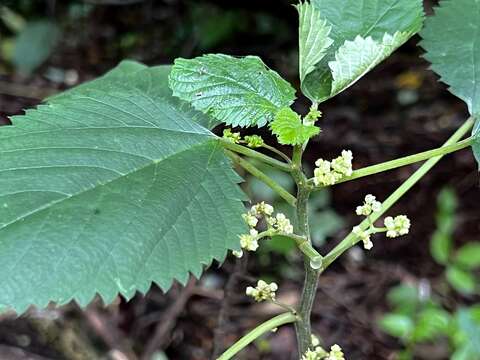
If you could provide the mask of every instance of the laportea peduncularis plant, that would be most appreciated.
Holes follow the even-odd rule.
[[[193,59],[177,59],[173,66],[148,67],[132,61],[124,62],[103,77],[48,99],[45,104],[12,119],[13,126],[0,128],[0,261],[2,265],[0,308],[23,312],[31,305],[43,307],[52,302],[61,305],[74,300],[81,305],[87,305],[97,292],[107,304],[120,294],[129,300],[137,291],[146,292],[153,281],[166,291],[175,280],[185,283],[190,273],[197,277],[214,259],[222,261],[230,249],[239,257],[245,251],[255,251],[265,238],[280,234],[295,241],[305,260],[305,280],[299,304],[254,329],[229,348],[219,359],[229,359],[262,334],[284,324],[294,324],[297,336],[299,359],[344,359],[342,349],[336,344],[325,350],[311,333],[310,316],[319,277],[340,255],[360,241],[367,250],[371,248],[378,232],[394,238],[409,233],[410,221],[406,215],[386,216],[380,224],[379,219],[446,154],[471,146],[478,160],[480,156],[479,123],[474,121],[480,110],[480,8],[480,0],[445,0],[428,21],[422,35],[426,57],[453,93],[465,101],[472,116],[440,148],[360,169],[354,169],[354,154],[346,149],[334,159],[318,158],[312,179],[303,171],[302,157],[310,138],[320,135],[321,104],[349,87],[422,28],[424,18],[421,0],[313,0],[296,5],[299,16],[299,70],[302,93],[312,101],[310,111],[302,117],[291,109],[295,96],[294,88],[255,56],[238,57],[213,53]],[[319,254],[310,241],[308,206],[310,194],[329,186],[425,160],[424,164],[383,202],[368,193],[355,212],[364,219],[329,254]],[[272,188],[296,211],[292,220],[263,202],[245,209],[244,202],[248,200],[238,186],[241,179],[232,169],[232,161]],[[291,158],[257,136],[244,137],[232,130],[226,130],[223,137],[217,137],[210,130],[220,123],[240,127],[267,126],[282,144],[292,146]],[[297,186],[297,195],[291,194],[253,164],[251,159],[265,163],[291,175]],[[258,301],[276,302],[277,284],[260,280],[246,289],[246,294]],[[462,139],[473,128],[472,137]]]

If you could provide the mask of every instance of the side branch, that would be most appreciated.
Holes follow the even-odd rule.
[[[378,212],[373,213],[370,217],[366,218],[359,226],[362,230],[366,230],[369,226],[379,218],[386,212],[429,171],[433,168],[444,155],[446,153],[440,153],[442,154],[431,158],[426,162],[415,172],[395,191],[383,202],[382,209]],[[333,249],[323,258],[323,262],[320,270],[322,272],[333,262],[346,251],[355,245],[360,240],[356,235],[351,232]],[[469,118],[447,141],[442,148],[448,148],[452,145],[456,144],[472,127],[474,123],[474,118]]]
[[[267,185],[273,190],[289,204],[294,207],[296,206],[296,198],[280,185],[271,178],[249,162],[236,154],[228,150],[226,150],[227,155],[237,164],[243,168],[248,172],[263,182]]]
[[[291,172],[292,170],[291,166],[284,162],[275,159],[262,153],[256,151],[252,149],[229,141],[222,138],[217,138],[217,139],[223,147],[234,152],[259,160],[274,167],[286,172]]]
[[[470,137],[455,144],[453,144],[422,152],[374,165],[355,170],[353,171],[352,175],[339,180],[336,184],[345,182],[368,176],[386,171],[419,162],[439,156],[442,156],[468,147],[472,145],[474,140]],[[320,186],[311,189],[315,191],[321,189],[325,186]],[[309,178],[309,184],[313,187],[313,180]]]
[[[227,360],[232,358],[240,351],[247,346],[256,339],[266,333],[278,327],[289,323],[293,323],[297,321],[297,317],[293,312],[288,312],[277,316],[263,323],[248,333],[234,344],[216,360]]]

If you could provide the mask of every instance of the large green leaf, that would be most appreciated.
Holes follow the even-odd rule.
[[[106,92],[114,91],[118,87],[127,84],[147,94],[154,100],[160,98],[164,101],[168,101],[171,105],[180,109],[185,116],[196,122],[204,127],[211,129],[218,124],[218,121],[207,115],[195,110],[188,104],[172,96],[172,92],[168,85],[168,76],[172,68],[170,65],[164,65],[152,67],[133,61],[127,60],[121,62],[118,66],[101,77],[54,96],[48,100],[53,100],[63,98],[76,94],[81,93],[89,89],[102,90]]]
[[[211,54],[192,59],[177,59],[170,75],[170,85],[174,95],[190,103],[196,108],[229,125],[238,126],[262,126],[273,120],[276,113],[281,108],[290,106],[295,98],[295,90],[275,72],[267,68],[260,58],[253,56],[240,58],[219,54]]]
[[[335,42],[326,51],[325,57],[315,66],[315,70],[306,76],[302,89],[309,98],[318,102],[325,101],[339,91],[332,92],[332,70],[328,63],[335,61],[335,57],[341,46],[346,47],[346,41],[352,42],[359,36],[364,39],[370,37],[378,44],[382,43],[386,33],[393,37],[397,32],[404,33],[402,41],[395,44],[394,50],[411,36],[420,30],[423,20],[422,0],[312,0],[311,2],[332,28],[329,37]],[[370,66],[368,70],[374,67]]]
[[[201,273],[203,264],[209,264],[214,259],[223,260],[228,248],[238,248],[238,234],[246,230],[241,218],[243,194],[238,187],[239,177],[235,174],[213,134],[190,119],[191,109],[177,108],[167,96],[153,96],[155,87],[165,85],[167,80],[155,83],[158,68],[154,68],[135,78],[141,83],[119,82],[107,92],[99,82],[71,92],[68,96],[54,98],[50,102],[13,119],[13,126],[0,127],[0,262],[3,268],[0,283],[0,307],[11,307],[21,314],[31,303],[43,307],[50,301],[62,304],[74,299],[85,306],[97,292],[108,303],[119,293],[129,298],[137,291],[146,292],[153,281],[166,291],[174,279],[185,282],[190,272],[197,276]]]
[[[302,2],[296,6],[299,14],[299,69],[301,82],[303,82],[306,76],[314,70],[315,70],[315,65],[322,60],[326,53],[326,50],[332,45],[333,41],[329,36],[331,30],[331,26],[327,24],[326,20],[322,19],[321,14],[312,4],[307,1],[306,2]]]
[[[427,18],[424,29],[421,34],[423,40],[420,45],[426,50],[425,58],[432,63],[431,67],[449,87],[451,92],[466,102],[470,113],[476,116],[480,115],[480,0],[445,0],[440,2],[440,6],[435,9],[435,15]]]

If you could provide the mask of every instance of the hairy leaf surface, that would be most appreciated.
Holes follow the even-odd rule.
[[[108,84],[98,81],[72,91],[67,95],[54,98],[47,104],[12,119],[14,126],[0,127],[0,262],[3,268],[0,283],[0,307],[11,307],[21,314],[31,303],[43,307],[50,301],[62,304],[74,299],[85,306],[97,292],[108,303],[119,293],[129,298],[137,291],[146,292],[153,281],[166,291],[174,279],[185,282],[189,272],[199,276],[203,264],[210,264],[213,259],[223,260],[229,248],[238,248],[238,234],[246,230],[241,218],[244,196],[237,185],[240,179],[232,170],[213,134],[190,118],[193,110],[187,106],[186,111],[172,104],[172,100],[155,89],[161,77],[154,69],[139,69],[143,75],[135,77],[139,82],[127,87],[119,82],[107,91]],[[123,64],[123,70],[131,74],[132,64]],[[118,68],[115,72],[120,77],[124,76]]]
[[[420,45],[426,50],[425,58],[432,63],[431,67],[449,87],[450,91],[467,103],[470,114],[480,116],[480,0],[443,0],[435,10],[435,14],[427,18],[424,29],[421,34],[423,40]]]
[[[192,59],[177,59],[170,75],[170,86],[175,96],[192,104],[197,109],[229,125],[236,126],[262,126],[271,121],[280,108],[290,106],[295,98],[295,90],[275,72],[267,68],[260,58],[253,56],[240,58],[219,54],[210,54]]]
[[[326,50],[332,45],[333,41],[329,36],[331,30],[331,26],[327,24],[326,20],[322,19],[320,11],[314,7],[310,2],[303,2],[296,6],[299,14],[299,63],[300,79],[302,83],[306,76],[314,70],[317,63],[321,61],[326,54]]]
[[[320,132],[318,127],[311,125],[304,125],[299,115],[290,108],[282,108],[277,114],[274,121],[269,125],[272,131],[278,138],[279,144],[290,145],[299,145],[303,143]]]
[[[421,0],[312,0],[311,2],[320,13],[322,18],[332,27],[329,37],[335,42],[328,48],[325,56],[315,67],[314,71],[308,74],[302,86],[304,93],[313,100],[320,102],[328,99],[335,94],[332,90],[333,79],[329,63],[335,60],[336,52],[348,41],[354,41],[357,35],[365,39],[371,37],[376,43],[381,43],[386,33],[392,36],[398,32],[407,34],[404,41],[420,30],[423,20],[423,9]],[[397,47],[403,44],[398,42]]]

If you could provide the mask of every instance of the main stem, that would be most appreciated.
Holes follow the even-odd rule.
[[[297,315],[298,319],[295,324],[296,335],[297,339],[299,358],[306,352],[311,345],[311,326],[310,317],[317,289],[319,276],[320,272],[312,268],[310,264],[310,259],[305,255],[304,260],[305,276],[303,288]],[[296,209],[297,231],[298,235],[304,236],[310,244],[311,243],[308,216],[308,203],[310,192],[305,175],[302,170],[302,164],[303,146],[295,146],[293,156],[293,169],[292,173],[297,185],[297,205]]]

